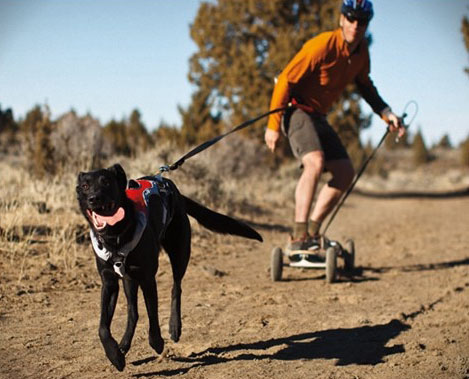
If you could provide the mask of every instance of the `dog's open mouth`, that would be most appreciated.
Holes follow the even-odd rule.
[[[95,228],[98,230],[102,229],[109,225],[113,226],[113,225],[125,218],[125,212],[123,208],[119,207],[116,212],[112,215],[108,216],[101,215],[90,209],[87,209],[87,213]]]

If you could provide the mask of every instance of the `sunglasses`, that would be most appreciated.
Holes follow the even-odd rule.
[[[348,22],[353,23],[357,20],[358,26],[364,27],[362,26],[367,26],[369,21],[368,18],[364,17],[358,17],[355,15],[350,13],[346,13],[345,16]]]

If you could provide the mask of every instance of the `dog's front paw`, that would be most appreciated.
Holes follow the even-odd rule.
[[[171,317],[170,319],[169,326],[169,331],[171,338],[174,342],[178,342],[180,338],[181,334],[182,327],[180,319]]]
[[[115,354],[117,355],[111,360],[111,362],[119,371],[123,371],[125,367],[125,355],[121,352],[119,350],[119,354]]]
[[[125,356],[121,351],[118,346],[117,343],[113,343],[105,349],[106,353],[106,355],[110,361],[119,371],[123,371],[125,367]]]
[[[149,343],[152,348],[159,354],[160,354],[163,352],[164,346],[164,341],[161,336],[162,335],[156,336],[149,335]]]

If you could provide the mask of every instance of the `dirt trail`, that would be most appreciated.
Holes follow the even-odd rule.
[[[27,257],[31,267],[37,261],[37,276],[29,274],[30,291],[16,291],[13,279],[19,270],[6,259],[0,259],[0,268],[3,276],[0,297],[0,378],[148,378],[153,377],[218,378],[469,378],[469,198],[443,199],[373,199],[352,195],[330,228],[329,237],[342,241],[349,237],[355,239],[357,269],[353,277],[341,276],[336,284],[326,284],[323,271],[285,268],[282,282],[272,282],[269,275],[270,253],[273,247],[284,245],[291,210],[264,204],[264,209],[276,209],[273,213],[246,216],[264,236],[265,242],[261,244],[230,237],[216,236],[196,226],[192,260],[183,283],[183,334],[179,343],[170,342],[168,335],[169,298],[171,276],[167,258],[163,257],[158,275],[160,319],[166,344],[164,356],[157,356],[147,343],[148,323],[140,294],[140,319],[124,373],[117,372],[106,359],[97,335],[99,308],[99,282],[92,258],[84,262],[76,279],[70,281],[55,268],[45,266],[42,255]],[[119,340],[125,325],[125,308],[121,292],[112,331]]]

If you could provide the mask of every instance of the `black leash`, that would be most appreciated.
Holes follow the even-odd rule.
[[[205,150],[227,136],[235,132],[245,128],[262,119],[272,114],[284,111],[292,107],[301,108],[308,112],[311,112],[308,107],[294,101],[283,107],[274,109],[252,119],[246,121],[227,132],[221,135],[215,137],[199,145],[187,153],[174,163],[170,165],[165,165],[160,167],[160,173],[172,171],[177,169],[188,159]],[[323,231],[321,234],[324,235],[341,207],[353,189],[358,180],[365,170],[368,164],[373,158],[377,151],[384,141],[389,133],[389,126],[376,147],[365,161],[346,192],[336,206]],[[418,106],[415,101],[411,101],[405,106],[403,116],[401,117],[402,121],[408,115],[405,111],[409,105],[413,103],[415,105],[416,109],[415,113],[409,124],[403,126],[407,129],[415,118],[418,111]],[[398,138],[396,138],[396,142],[398,142]]]
[[[170,165],[167,165],[160,167],[160,173],[175,170],[181,166],[186,160],[208,148],[227,136],[235,132],[245,128],[250,125],[274,113],[281,112],[286,110],[291,107],[296,105],[289,103],[287,106],[271,110],[257,117],[244,122],[226,133],[215,137],[214,138],[203,143],[193,149],[187,153],[174,163]]]
[[[384,141],[389,133],[389,128],[387,128],[385,132],[377,146],[370,155],[365,161],[360,169],[356,175],[353,181],[339,202],[336,206],[327,223],[324,229],[320,235],[325,235],[326,232],[336,215],[347,198],[352,191],[355,185],[366,168],[368,164],[375,155],[378,149]],[[406,116],[404,114],[403,118]]]
[[[376,147],[362,165],[348,189],[342,197],[336,206],[327,223],[321,235],[325,235],[326,232],[343,204],[352,191],[355,185],[365,170],[368,164],[374,157],[377,151],[384,141],[390,132],[389,126],[387,127],[385,132],[381,139]],[[416,108],[415,112],[411,120],[407,125],[403,124],[407,130],[415,118],[418,111],[418,106],[415,101],[411,101],[407,103],[404,109],[404,112],[401,118],[402,122],[407,116],[406,110],[410,104],[414,104]],[[398,137],[396,137],[396,144],[398,141]]]

